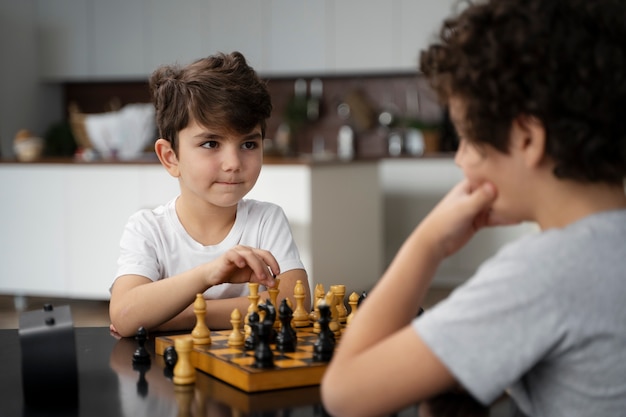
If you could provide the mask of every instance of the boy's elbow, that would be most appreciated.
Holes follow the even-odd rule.
[[[346,387],[345,377],[342,382],[342,380],[336,376],[336,372],[329,368],[330,372],[325,373],[320,386],[320,392],[323,405],[325,410],[329,415],[339,417],[350,417],[356,415],[350,404],[351,403],[343,389]]]
[[[122,337],[132,337],[136,335],[138,328],[134,328],[132,324],[125,318],[122,312],[118,311],[111,307],[110,306],[109,313],[109,317],[113,328],[118,335]]]

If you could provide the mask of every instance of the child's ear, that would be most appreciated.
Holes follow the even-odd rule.
[[[546,141],[546,134],[544,125],[539,119],[533,116],[521,115],[513,120],[513,126],[512,145],[522,152],[524,160],[527,166],[531,167],[535,167],[544,162]]]
[[[178,161],[177,156],[174,150],[171,145],[170,141],[160,138],[155,143],[155,151],[157,156],[161,163],[169,173],[171,175],[174,177],[179,177]]]

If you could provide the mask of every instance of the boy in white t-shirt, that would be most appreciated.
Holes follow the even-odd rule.
[[[471,3],[460,15],[445,21],[439,41],[422,53],[420,69],[447,105],[461,142],[455,158],[465,177],[415,228],[375,288],[371,291],[344,334],[322,381],[321,396],[329,414],[344,417],[384,416],[416,402],[433,412],[432,399],[443,393],[464,392],[486,407],[507,392],[521,414],[534,417],[615,416],[626,414],[626,196],[623,189],[626,172],[626,29],[626,2],[620,0],[489,0]],[[462,248],[482,227],[525,221],[536,223],[541,229],[503,247],[445,300],[416,318],[418,308],[441,261]]]
[[[155,71],[150,79],[160,138],[155,143],[156,154],[168,173],[179,180],[180,193],[177,198],[153,210],[143,210],[131,216],[121,237],[117,276],[111,288],[110,313],[112,332],[126,337],[135,335],[139,327],[160,331],[192,329],[197,321],[192,307],[197,293],[203,293],[206,301],[206,323],[212,330],[230,327],[230,314],[237,307],[244,315],[248,308],[248,281],[261,284],[261,299],[268,298],[266,288],[275,285],[275,277],[280,278],[278,301],[293,294],[298,279],[304,286],[305,308],[310,308],[310,292],[307,277],[284,212],[275,204],[243,199],[257,181],[262,165],[266,123],[272,108],[270,96],[265,85],[239,52],[211,56],[184,67],[164,66]]]

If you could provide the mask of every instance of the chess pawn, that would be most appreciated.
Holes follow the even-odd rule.
[[[349,325],[354,317],[357,310],[358,304],[359,295],[355,292],[354,292],[349,296],[349,300],[348,302],[351,310],[350,313],[347,317],[346,324]]]
[[[296,308],[293,314],[293,322],[295,327],[306,327],[310,325],[308,312],[304,308],[304,302],[305,296],[304,291],[304,287],[301,280],[297,280],[296,285],[294,289],[294,297],[296,301]]]
[[[311,322],[316,323],[319,319],[319,304],[323,301],[325,293],[324,289],[323,284],[319,283],[315,285],[314,294],[314,299],[312,312],[309,315]]]
[[[279,289],[278,287],[280,282],[280,278],[275,278],[275,282],[276,282],[275,286],[268,289],[270,299],[271,303],[275,306],[278,306],[277,298],[279,293]],[[277,316],[273,326],[276,330],[280,328],[280,322]]]
[[[336,305],[337,313],[337,319],[340,324],[345,324],[347,319],[347,310],[344,303],[346,289],[345,285],[332,285],[331,289],[335,295],[337,302],[337,307]]]
[[[196,316],[196,324],[191,334],[193,341],[193,345],[210,345],[211,341],[210,330],[206,324],[206,303],[204,299],[202,294],[197,294],[196,299],[194,303],[194,312]]]
[[[279,318],[281,326],[276,338],[276,347],[279,352],[294,352],[297,344],[297,335],[295,330],[291,326],[292,317],[293,313],[286,300],[284,298],[279,307]]]
[[[176,364],[173,371],[173,382],[177,385],[186,385],[195,383],[196,377],[196,372],[194,367],[191,362],[191,353],[193,346],[193,339],[189,337],[184,337],[175,339],[175,347],[178,357]]]
[[[320,326],[320,330],[318,338],[314,344],[312,361],[319,362],[326,362],[330,361],[334,352],[335,344],[335,339],[334,334],[329,327],[331,320],[331,306],[323,302],[319,305],[320,317],[319,322]]]
[[[324,302],[328,305],[331,313],[329,325],[329,329],[334,333],[337,338],[341,336],[341,326],[338,320],[337,303],[337,298],[331,289],[326,295]]]
[[[135,338],[138,342],[138,346],[136,350],[133,355],[132,363],[143,364],[150,364],[151,360],[150,354],[145,347],[145,344],[148,338],[148,332],[143,326],[138,328]]]
[[[244,344],[244,335],[240,332],[241,316],[239,311],[236,307],[231,314],[231,318],[230,322],[232,325],[232,331],[228,339],[228,346],[233,347],[242,347]]]

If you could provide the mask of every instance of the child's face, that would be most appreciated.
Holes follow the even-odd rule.
[[[492,208],[495,215],[501,220],[516,221],[524,220],[526,211],[523,188],[524,175],[520,170],[521,166],[514,153],[505,154],[486,144],[477,143],[469,138],[464,137],[464,116],[463,105],[460,100],[450,99],[450,116],[457,129],[460,140],[459,147],[455,156],[455,162],[461,169],[473,188],[477,188],[487,181],[495,186],[498,194]]]
[[[181,194],[190,198],[194,198],[219,207],[230,207],[236,205],[254,186],[258,178],[262,166],[263,156],[262,136],[260,125],[244,135],[230,130],[203,127],[192,121],[189,126],[179,132],[178,166],[181,189]]]

